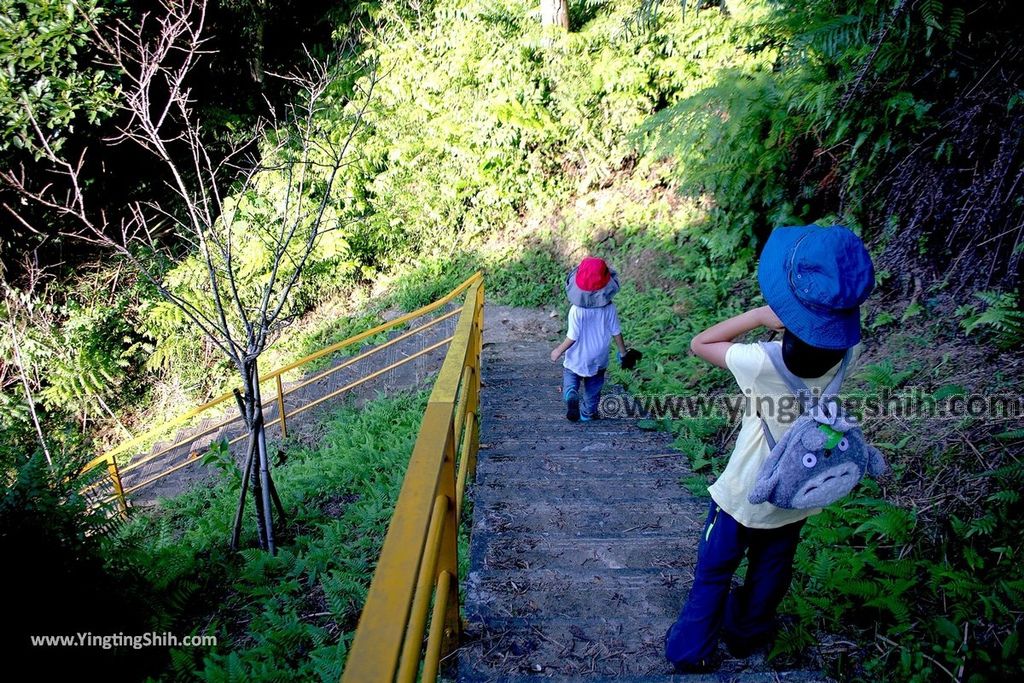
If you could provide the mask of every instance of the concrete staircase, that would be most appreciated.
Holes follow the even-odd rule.
[[[489,345],[484,350],[481,445],[473,503],[470,569],[465,589],[466,639],[459,655],[459,679],[468,682],[550,678],[560,680],[604,680],[809,681],[823,678],[810,672],[775,672],[760,659],[726,660],[718,673],[702,676],[673,676],[663,656],[663,636],[682,604],[692,580],[697,543],[708,505],[690,494],[678,482],[688,472],[682,455],[671,450],[668,434],[640,430],[635,421],[621,418],[574,424],[566,421],[560,395],[561,368],[548,359],[552,343],[532,341]]]

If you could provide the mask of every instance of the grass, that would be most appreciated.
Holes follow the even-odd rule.
[[[326,418],[326,432],[318,448],[290,447],[287,461],[274,469],[275,480],[289,518],[279,533],[277,557],[255,549],[232,554],[228,549],[230,526],[238,494],[237,476],[228,475],[215,486],[197,489],[167,501],[156,514],[136,516],[121,535],[122,545],[130,549],[167,601],[159,608],[157,622],[175,633],[201,633],[219,636],[217,647],[173,650],[164,676],[206,680],[338,680],[405,471],[426,402],[426,392],[378,399],[360,408],[342,407]],[[251,510],[247,515],[243,547],[255,546]]]

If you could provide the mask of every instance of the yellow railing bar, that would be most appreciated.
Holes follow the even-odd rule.
[[[450,583],[453,575],[446,570],[441,572],[438,578],[435,602],[431,619],[431,626],[424,661],[422,680],[427,681],[433,681],[437,678],[443,642],[446,635],[444,631],[446,626],[445,614],[447,610],[450,593]]]
[[[429,313],[445,305],[480,279],[481,275],[476,273],[439,300],[329,346],[283,367],[273,370],[259,377],[260,383],[382,332],[405,323],[413,319]],[[160,434],[233,397],[233,391],[221,395],[192,409],[172,420],[157,426],[134,438],[119,445],[103,455],[115,456]]]
[[[272,371],[261,377],[261,382],[273,376],[287,372],[300,366],[341,349],[391,328],[401,325],[411,320],[429,313],[445,305],[467,289],[482,277],[481,273],[476,273],[440,299],[434,302],[363,332],[341,341],[283,367]]]
[[[175,443],[161,450],[144,457],[136,460],[122,469],[122,474],[130,472],[153,460],[158,458],[169,452],[188,444],[192,443],[205,436],[215,432],[226,426],[242,420],[241,416],[235,416],[226,418],[202,431],[190,436],[187,440]]]
[[[424,624],[432,591],[434,603],[422,680],[435,678],[443,651],[459,639],[460,630],[457,577],[458,481],[468,479],[478,436],[476,425],[483,304],[483,282],[477,279],[468,293],[449,349],[430,396],[349,655],[343,682],[392,681],[397,671],[400,680],[415,680]],[[461,412],[466,426],[459,424],[461,443],[455,440],[456,416]],[[443,523],[439,521],[439,500],[447,500]],[[457,475],[456,460],[460,450],[463,462],[458,467],[468,469]],[[456,406],[456,396],[466,407]]]
[[[449,342],[453,337],[448,337],[440,341],[381,369],[359,379],[315,401],[291,411],[290,415],[294,416],[355,387],[360,385],[432,351]],[[161,472],[156,475],[125,490],[125,494],[138,490],[195,462],[198,458],[189,454],[185,461]],[[121,474],[156,457],[155,454],[134,464],[129,468],[125,468]],[[248,435],[244,433],[228,441],[229,446],[245,439]],[[281,421],[280,416],[266,423],[265,427],[273,426]],[[234,418],[229,423],[241,419]],[[193,439],[198,438],[202,435],[196,435]],[[173,449],[166,449],[162,454]]]
[[[471,411],[467,415],[467,426],[465,430],[465,437],[462,447],[462,455],[459,464],[456,486],[456,517],[461,519],[462,505],[468,474],[472,465],[475,469],[475,454],[474,445],[478,437],[478,426],[476,422],[476,413]]]
[[[282,385],[281,375],[277,375],[276,379],[278,412],[280,417],[281,435],[282,440],[287,438],[286,412],[284,402],[284,391]]]
[[[460,382],[460,386],[463,387],[456,409],[456,414],[454,420],[454,437],[456,443],[461,443],[462,429],[464,425],[465,416],[468,406],[468,402],[466,392],[472,377],[473,369],[471,365],[467,364],[464,369]]]
[[[422,325],[374,347],[365,352],[309,378],[287,389],[283,394],[286,396],[329,375],[377,353],[382,350],[428,328],[433,326],[458,314],[459,310],[455,310],[433,319]],[[280,382],[280,374],[277,378]]]
[[[289,414],[293,416],[305,411],[339,394],[385,373],[428,353],[429,353],[450,342],[454,337],[448,337],[444,339],[381,369],[374,372],[304,406],[297,408]]]
[[[333,372],[337,371],[416,333],[446,320],[456,314],[458,310],[447,313],[328,370],[301,384],[282,391],[281,376],[286,372],[386,330],[427,314],[445,305],[480,279],[479,271],[443,297],[434,302],[382,324],[329,346],[290,364],[259,376],[260,383],[276,378],[278,386],[279,417],[269,424],[281,423],[282,433],[286,436],[286,414],[283,404],[283,398],[294,391]],[[136,437],[93,459],[81,469],[83,473],[105,462],[113,462],[113,458],[133,447],[186,422],[197,415],[210,409],[232,397],[234,392],[228,392],[198,406],[170,421],[157,426]],[[199,433],[190,436],[188,441],[179,442],[133,462],[119,472],[121,476],[173,450],[218,430],[241,419],[237,417],[229,417]],[[136,485],[127,491],[118,491],[118,497],[123,499],[123,493],[137,490],[142,485]],[[293,416],[309,408],[311,404],[289,413]],[[329,397],[335,396],[342,391],[357,385],[353,383],[344,389],[334,392]],[[161,474],[169,474],[179,470],[178,466]],[[92,484],[84,490],[89,491],[100,484]],[[121,485],[119,476],[115,484],[117,490]],[[144,483],[150,483],[161,477],[157,476]],[[380,372],[363,379],[379,376]],[[271,401],[265,401],[261,407],[265,407]],[[423,353],[404,359],[410,360]],[[397,364],[386,369],[393,369]]]
[[[187,440],[173,444],[163,449],[135,461],[121,470],[123,475],[169,452],[217,431],[230,424],[241,420],[241,416],[233,416],[224,419],[200,432],[189,436]],[[289,415],[294,416],[316,405],[402,364],[412,359],[435,349],[452,339],[448,337],[440,342],[385,368],[348,385],[311,403],[293,410]],[[285,396],[305,386],[364,358],[401,339],[401,337],[372,349],[324,372],[284,392]],[[450,317],[459,311],[455,311],[438,318],[417,329],[421,330]],[[269,427],[282,421],[279,417],[265,425]],[[260,407],[266,407],[274,399],[267,399]],[[279,415],[285,415],[282,404]],[[229,445],[237,442],[239,438],[229,441]],[[280,375],[276,375],[277,382],[280,386]],[[100,456],[99,460],[104,460],[106,456]],[[138,485],[131,489],[136,490]]]
[[[83,474],[101,464],[106,463],[109,479],[114,490],[114,494],[105,499],[98,502],[89,504],[90,508],[108,503],[116,499],[118,503],[119,513],[122,517],[126,516],[128,511],[127,500],[125,496],[126,492],[123,488],[121,476],[114,458],[107,455],[103,455],[95,458],[88,463],[79,471]],[[84,488],[80,493],[86,494],[91,490],[103,485],[104,481],[100,480]]]

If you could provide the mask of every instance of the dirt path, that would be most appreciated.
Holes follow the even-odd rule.
[[[442,341],[453,333],[458,319],[461,300],[428,315],[419,317],[389,333],[389,341],[414,328],[454,310],[456,314],[430,328],[398,342],[367,358],[359,360],[299,389],[294,388],[330,367],[337,367],[350,361],[352,356],[340,353],[331,358],[319,369],[284,384],[285,391],[294,390],[285,397],[289,440],[308,445],[318,444],[323,431],[323,411],[335,408],[343,402],[359,405],[378,396],[426,385],[432,381],[442,362],[447,348],[445,344],[397,368],[392,369],[367,382],[298,415],[291,415],[294,410]],[[175,465],[191,460],[195,462],[142,488],[129,496],[132,505],[138,507],[155,506],[163,498],[173,497],[196,486],[206,485],[218,476],[214,468],[204,466],[199,462],[213,441],[234,438],[244,433],[244,427],[233,406],[226,406],[224,411],[206,418],[194,425],[176,432],[172,438],[157,443],[147,453],[137,456],[137,461],[168,448],[166,452],[123,476],[125,487],[134,486]],[[278,418],[276,393],[263,396],[265,420],[268,424]],[[272,424],[267,430],[269,452],[275,455],[282,443],[280,427]],[[244,458],[246,444],[244,439],[231,446],[231,452],[239,463]],[[228,417],[234,420],[208,435],[201,434]],[[373,345],[365,345],[359,352],[368,351]]]

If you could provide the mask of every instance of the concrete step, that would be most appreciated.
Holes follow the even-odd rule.
[[[644,431],[638,426],[639,418],[619,417],[604,417],[594,422],[572,422],[567,419],[565,405],[559,401],[532,408],[518,408],[513,405],[502,406],[501,410],[482,412],[484,419],[489,421],[491,427],[499,430],[505,428],[521,430],[525,426],[557,436],[562,431],[585,429],[608,429],[608,425],[635,429],[638,433]]]
[[[627,620],[618,618],[537,621],[533,619],[506,618],[488,620],[487,624],[470,620],[465,631],[466,642],[460,654],[460,681],[471,683],[498,681],[535,681],[541,678],[562,681],[627,681],[697,683],[807,683],[828,681],[822,673],[811,670],[775,670],[765,662],[763,653],[741,661],[724,655],[719,671],[697,675],[674,675],[663,654],[663,637],[674,618],[650,618],[639,620]]]
[[[466,618],[482,621],[510,617],[553,619],[564,618],[572,621],[609,616],[609,608],[620,619],[649,619],[657,616],[672,617],[679,611],[693,578],[678,569],[609,570],[605,569],[549,569],[471,572],[467,580],[467,599],[472,607],[466,611]]]
[[[513,618],[492,618],[484,622],[470,620],[467,625],[465,651],[460,662],[460,669],[466,669],[465,663],[471,663],[477,676],[463,680],[486,681],[506,681],[508,676],[528,674],[561,680],[571,676],[591,676],[652,675],[670,675],[672,670],[663,657],[663,636],[672,619],[632,621],[613,619],[544,620]]]
[[[533,499],[545,499],[563,504],[592,501],[622,502],[643,501],[675,501],[690,496],[679,484],[679,477],[668,473],[660,475],[641,475],[598,477],[536,477],[515,479],[478,477],[474,497],[478,501],[523,501],[524,493]]]
[[[608,451],[601,446],[589,452],[570,451],[564,446],[553,446],[548,449],[515,453],[501,452],[492,452],[478,461],[478,475],[480,479],[525,477],[541,473],[556,478],[626,474],[666,474],[670,476],[677,476],[683,456],[679,453],[667,453],[654,448],[654,452]]]
[[[566,434],[550,435],[538,433],[525,424],[517,434],[510,429],[503,435],[485,419],[480,439],[480,450],[498,451],[506,453],[547,450],[550,445],[571,447],[581,451],[587,448],[589,453],[602,448],[606,451],[665,452],[672,440],[665,435],[642,431],[627,423],[608,420],[591,423],[571,425],[574,429]]]
[[[480,450],[473,496],[470,573],[464,590],[468,632],[459,654],[459,679],[469,682],[531,680],[541,677],[559,680],[708,681],[758,681],[803,680],[734,660],[710,677],[673,677],[663,655],[663,634],[674,619],[691,584],[697,544],[706,516],[707,502],[692,495],[678,483],[688,472],[683,455],[672,450],[672,435],[640,429],[637,419],[610,419],[578,424],[567,422],[561,397],[561,366],[549,362],[550,344],[533,343],[485,347]],[[604,395],[622,392],[607,383]]]
[[[592,530],[586,530],[589,535],[559,534],[541,532],[492,534],[476,533],[471,540],[471,570],[579,569],[590,568],[623,569],[680,569],[692,567],[695,563],[698,531],[691,535],[638,530],[625,537],[616,534],[598,535]]]
[[[672,533],[681,536],[700,534],[703,528],[705,508],[696,510],[689,500],[663,502],[640,501],[609,504],[597,501],[591,501],[568,507],[552,501],[527,499],[516,501],[476,501],[474,509],[473,533],[507,534],[514,533],[541,533],[583,536],[589,533],[612,537],[654,532],[665,534]]]

